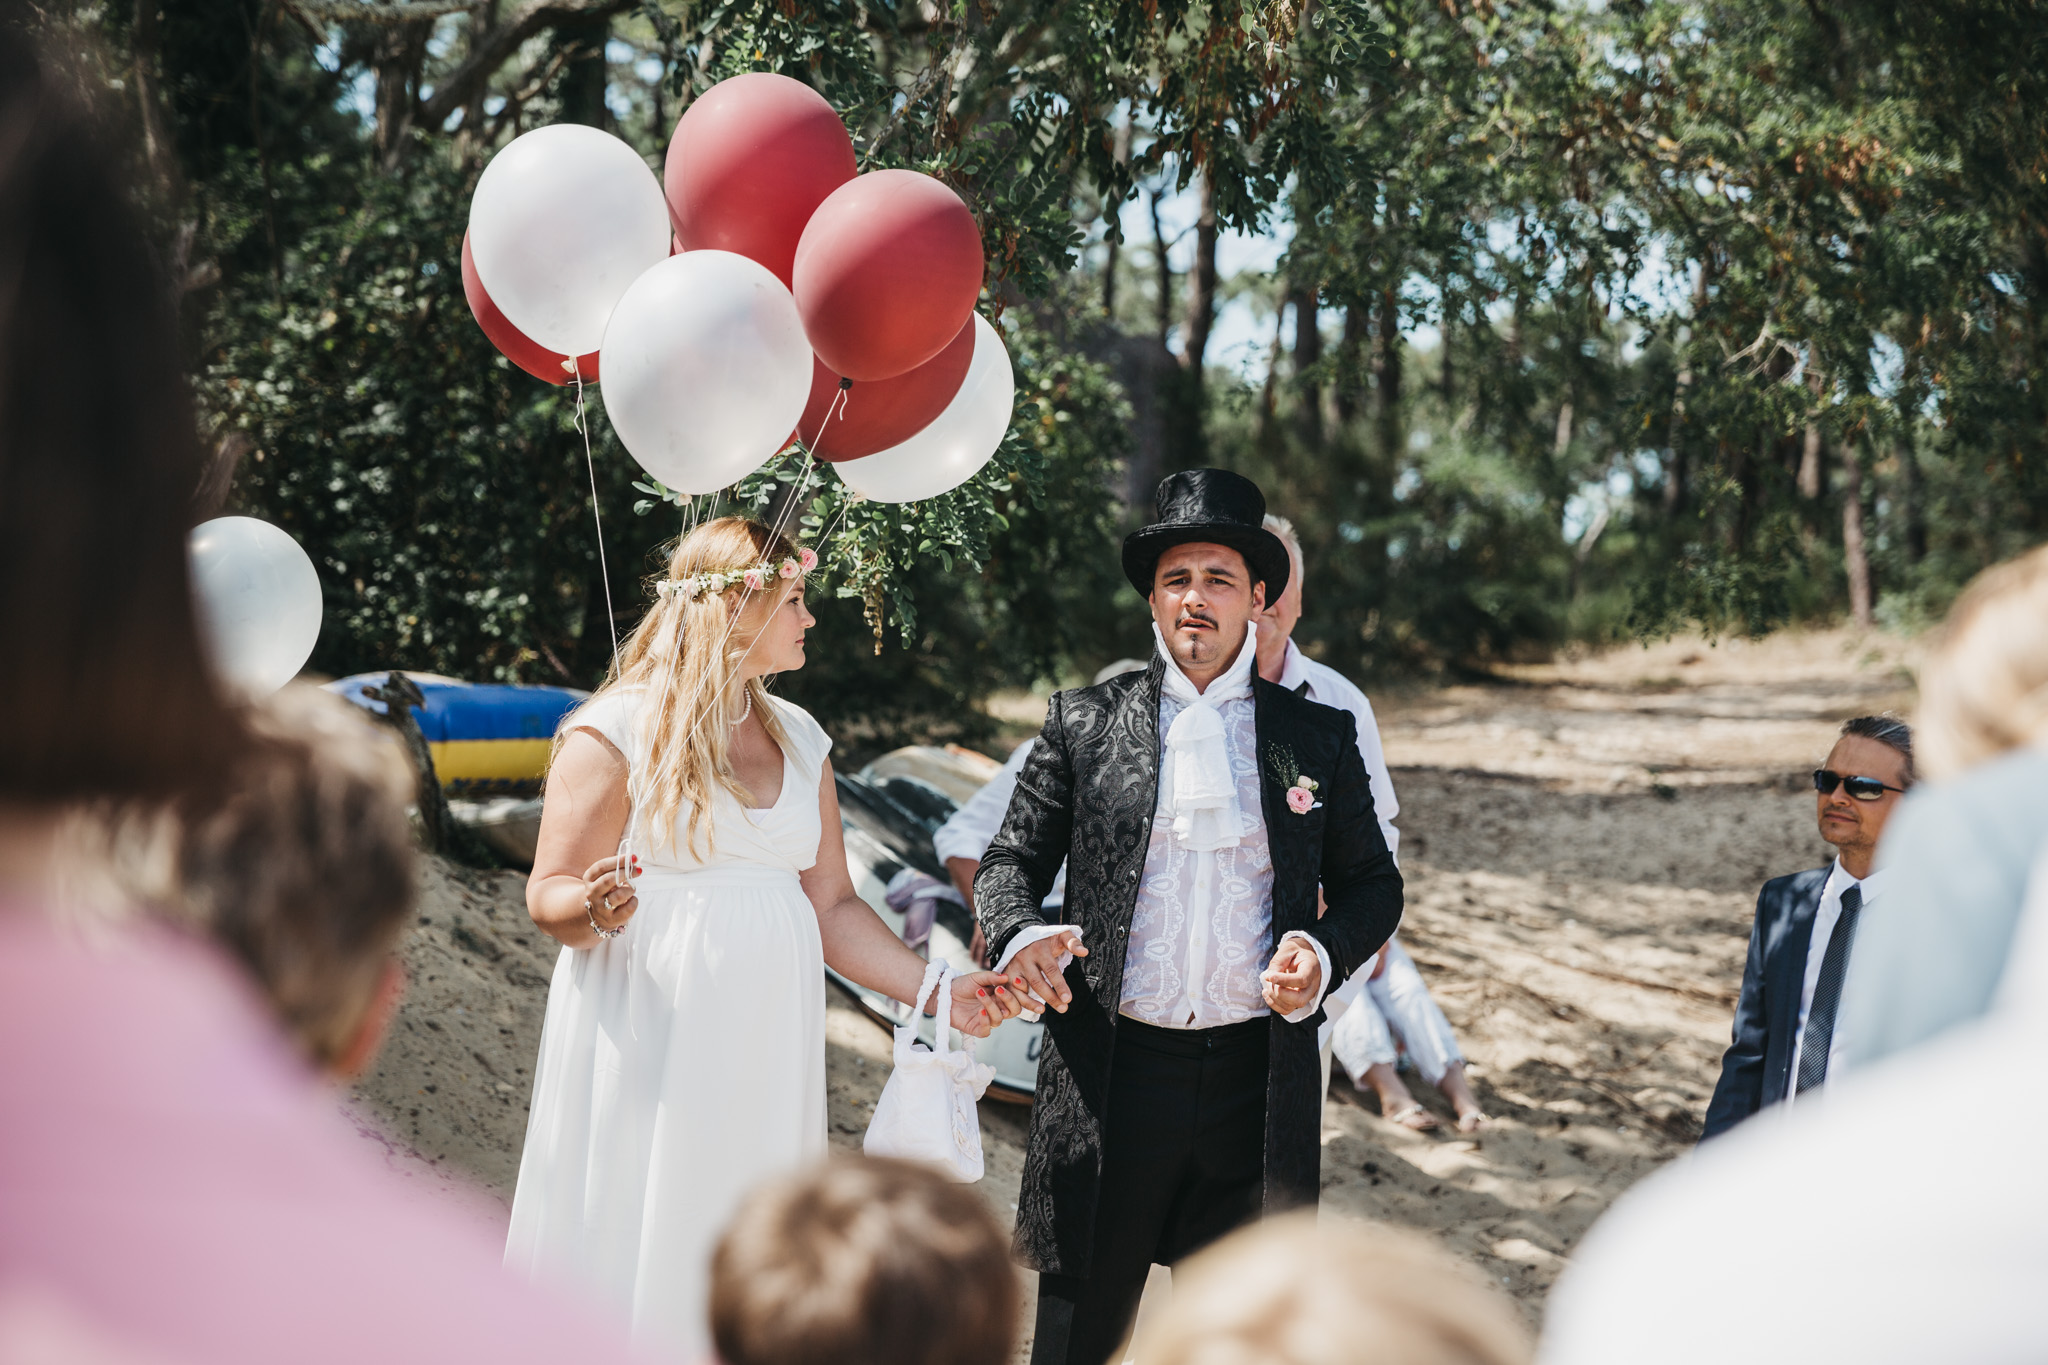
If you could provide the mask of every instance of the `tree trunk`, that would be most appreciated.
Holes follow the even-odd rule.
[[[1893,445],[1899,470],[1899,495],[1903,524],[1903,538],[1909,562],[1916,565],[1925,558],[1927,551],[1927,531],[1924,512],[1921,475],[1909,432]]]
[[[1322,359],[1322,339],[1319,326],[1318,292],[1312,287],[1296,287],[1289,292],[1295,309],[1295,329],[1293,363],[1298,393],[1297,426],[1302,441],[1311,450],[1321,449],[1324,439],[1320,385],[1314,381],[1313,372]]]
[[[1369,319],[1366,309],[1353,302],[1345,310],[1338,371],[1334,387],[1334,405],[1338,423],[1346,427],[1358,415],[1357,387],[1360,354],[1366,343]]]
[[[1811,503],[1821,497],[1824,480],[1824,440],[1821,426],[1817,415],[1808,421],[1804,429],[1801,456],[1797,467],[1796,484],[1800,496]],[[1820,370],[1810,362],[1805,373],[1806,384],[1817,409],[1824,395],[1824,384]]]
[[[380,28],[374,40],[371,63],[375,76],[374,103],[374,146],[386,170],[395,168],[403,158],[418,105],[418,81],[433,23],[429,21],[414,21]]]
[[[1673,401],[1667,425],[1667,459],[1662,501],[1666,520],[1675,519],[1686,510],[1689,476],[1689,458],[1685,441],[1686,405],[1687,395],[1694,382],[1694,374],[1688,353],[1681,363],[1676,379]],[[1687,337],[1681,340],[1681,345],[1686,344]]]
[[[1378,440],[1387,478],[1393,478],[1406,445],[1401,409],[1403,374],[1403,341],[1400,330],[1398,289],[1390,283],[1382,289],[1378,303],[1374,342],[1375,410]]]
[[[1105,198],[1103,213],[1110,227],[1106,242],[1106,259],[1103,277],[1102,311],[1113,327],[1115,319],[1117,278],[1120,261],[1121,233],[1117,222],[1122,203],[1111,203]],[[1131,124],[1127,115],[1117,125],[1114,137],[1114,158],[1120,166],[1127,163],[1131,138]]]
[[[1286,332],[1286,312],[1291,294],[1283,294],[1280,305],[1276,311],[1274,334],[1270,345],[1267,371],[1262,385],[1258,421],[1255,434],[1255,447],[1270,454],[1277,447],[1277,400],[1278,378],[1284,351],[1284,340]]]
[[[561,102],[561,120],[603,129],[610,126],[610,117],[605,97],[608,80],[607,49],[611,20],[603,15],[562,21],[557,27],[554,40],[557,51],[567,59],[555,86]]]
[[[1168,247],[1159,210],[1160,194],[1156,191],[1148,191],[1149,205],[1158,280],[1155,317],[1156,338],[1161,349],[1166,349],[1173,322],[1173,273],[1168,254]]]
[[[1823,456],[1823,443],[1821,430],[1817,422],[1810,422],[1805,426],[1802,454],[1797,475],[1797,485],[1800,496],[1810,501],[1818,498],[1821,491]]]
[[[1193,380],[1193,391],[1198,395],[1202,389],[1206,350],[1215,317],[1217,219],[1212,181],[1206,170],[1199,174],[1199,216],[1197,220],[1195,258],[1189,278],[1183,336],[1182,364]]]
[[[1105,260],[1102,283],[1101,306],[1104,317],[1114,325],[1116,305],[1116,292],[1121,242],[1118,234],[1112,231],[1105,241]]]
[[[1843,470],[1843,548],[1852,620],[1860,627],[1868,628],[1874,624],[1871,577],[1865,542],[1862,500],[1862,474],[1859,457],[1853,441],[1842,443],[1840,453]]]
[[[1447,419],[1454,408],[1455,371],[1452,351],[1457,317],[1455,304],[1447,286],[1443,286],[1440,291],[1443,302],[1441,317],[1440,363],[1438,379],[1439,395]]]

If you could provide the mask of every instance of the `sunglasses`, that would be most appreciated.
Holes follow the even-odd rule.
[[[1879,800],[1885,791],[1904,792],[1905,788],[1889,786],[1878,779],[1866,776],[1846,776],[1824,768],[1813,771],[1812,778],[1814,788],[1823,795],[1831,795],[1840,787],[1845,788],[1848,795],[1857,800],[1867,802]]]

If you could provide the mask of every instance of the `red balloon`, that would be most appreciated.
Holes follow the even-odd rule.
[[[792,288],[815,354],[833,370],[858,382],[888,379],[924,364],[954,340],[971,313],[983,281],[984,259],[979,232],[971,212],[955,192],[928,175],[893,168],[862,175],[833,192],[810,218],[797,251]]]
[[[853,384],[835,411],[831,405],[841,390],[841,378],[814,357],[814,378],[811,394],[794,439],[804,440],[819,461],[836,462],[860,458],[900,444],[931,425],[958,393],[974,353],[975,331],[971,319],[939,354],[923,365],[891,379]]]
[[[566,368],[568,357],[551,351],[531,340],[506,319],[485,291],[474,264],[466,231],[461,250],[461,270],[464,292],[474,317],[487,337],[497,349],[517,366],[534,377],[556,385],[567,384],[575,376]],[[597,383],[599,371],[599,354],[594,352],[579,358],[576,365],[585,383]]]
[[[665,161],[665,193],[680,250],[717,249],[744,255],[766,267],[788,286],[800,236],[819,203],[858,173],[852,141],[838,115],[822,96],[798,80],[758,71],[733,77],[714,85],[690,105],[677,124]]]

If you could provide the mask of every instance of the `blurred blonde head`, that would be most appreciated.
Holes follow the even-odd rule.
[[[1522,1365],[1530,1359],[1530,1341],[1515,1306],[1420,1236],[1375,1225],[1318,1220],[1312,1212],[1264,1221],[1221,1242],[1175,1270],[1171,1304],[1158,1327],[1139,1344],[1145,1365]]]
[[[1915,727],[1923,769],[1931,778],[1945,778],[1999,754],[2035,742],[2048,734],[2048,545],[1982,572],[1966,589],[1952,609],[1920,678],[1920,705]]]
[[[779,578],[772,567],[801,554],[791,542],[769,528],[742,517],[725,517],[706,522],[681,539],[671,556],[663,583],[678,584],[704,574],[728,574],[765,564],[770,567],[759,589],[737,580],[716,591],[657,591],[654,603],[622,645],[615,673],[598,692],[599,697],[618,688],[646,689],[647,702],[640,711],[646,761],[630,778],[633,801],[646,817],[645,828],[672,832],[687,807],[687,839],[693,854],[711,850],[710,811],[715,790],[723,788],[744,806],[753,799],[733,774],[729,751],[733,728],[751,706],[777,744],[787,749],[787,740],[760,676],[740,681],[740,673],[762,625],[793,589],[800,592],[802,581]]]

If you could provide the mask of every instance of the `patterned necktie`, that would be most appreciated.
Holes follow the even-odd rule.
[[[1802,1094],[1825,1081],[1838,1005],[1859,916],[1862,897],[1860,885],[1854,884],[1842,891],[1839,916],[1830,935],[1809,1012],[1801,1047],[1796,1093]]]

